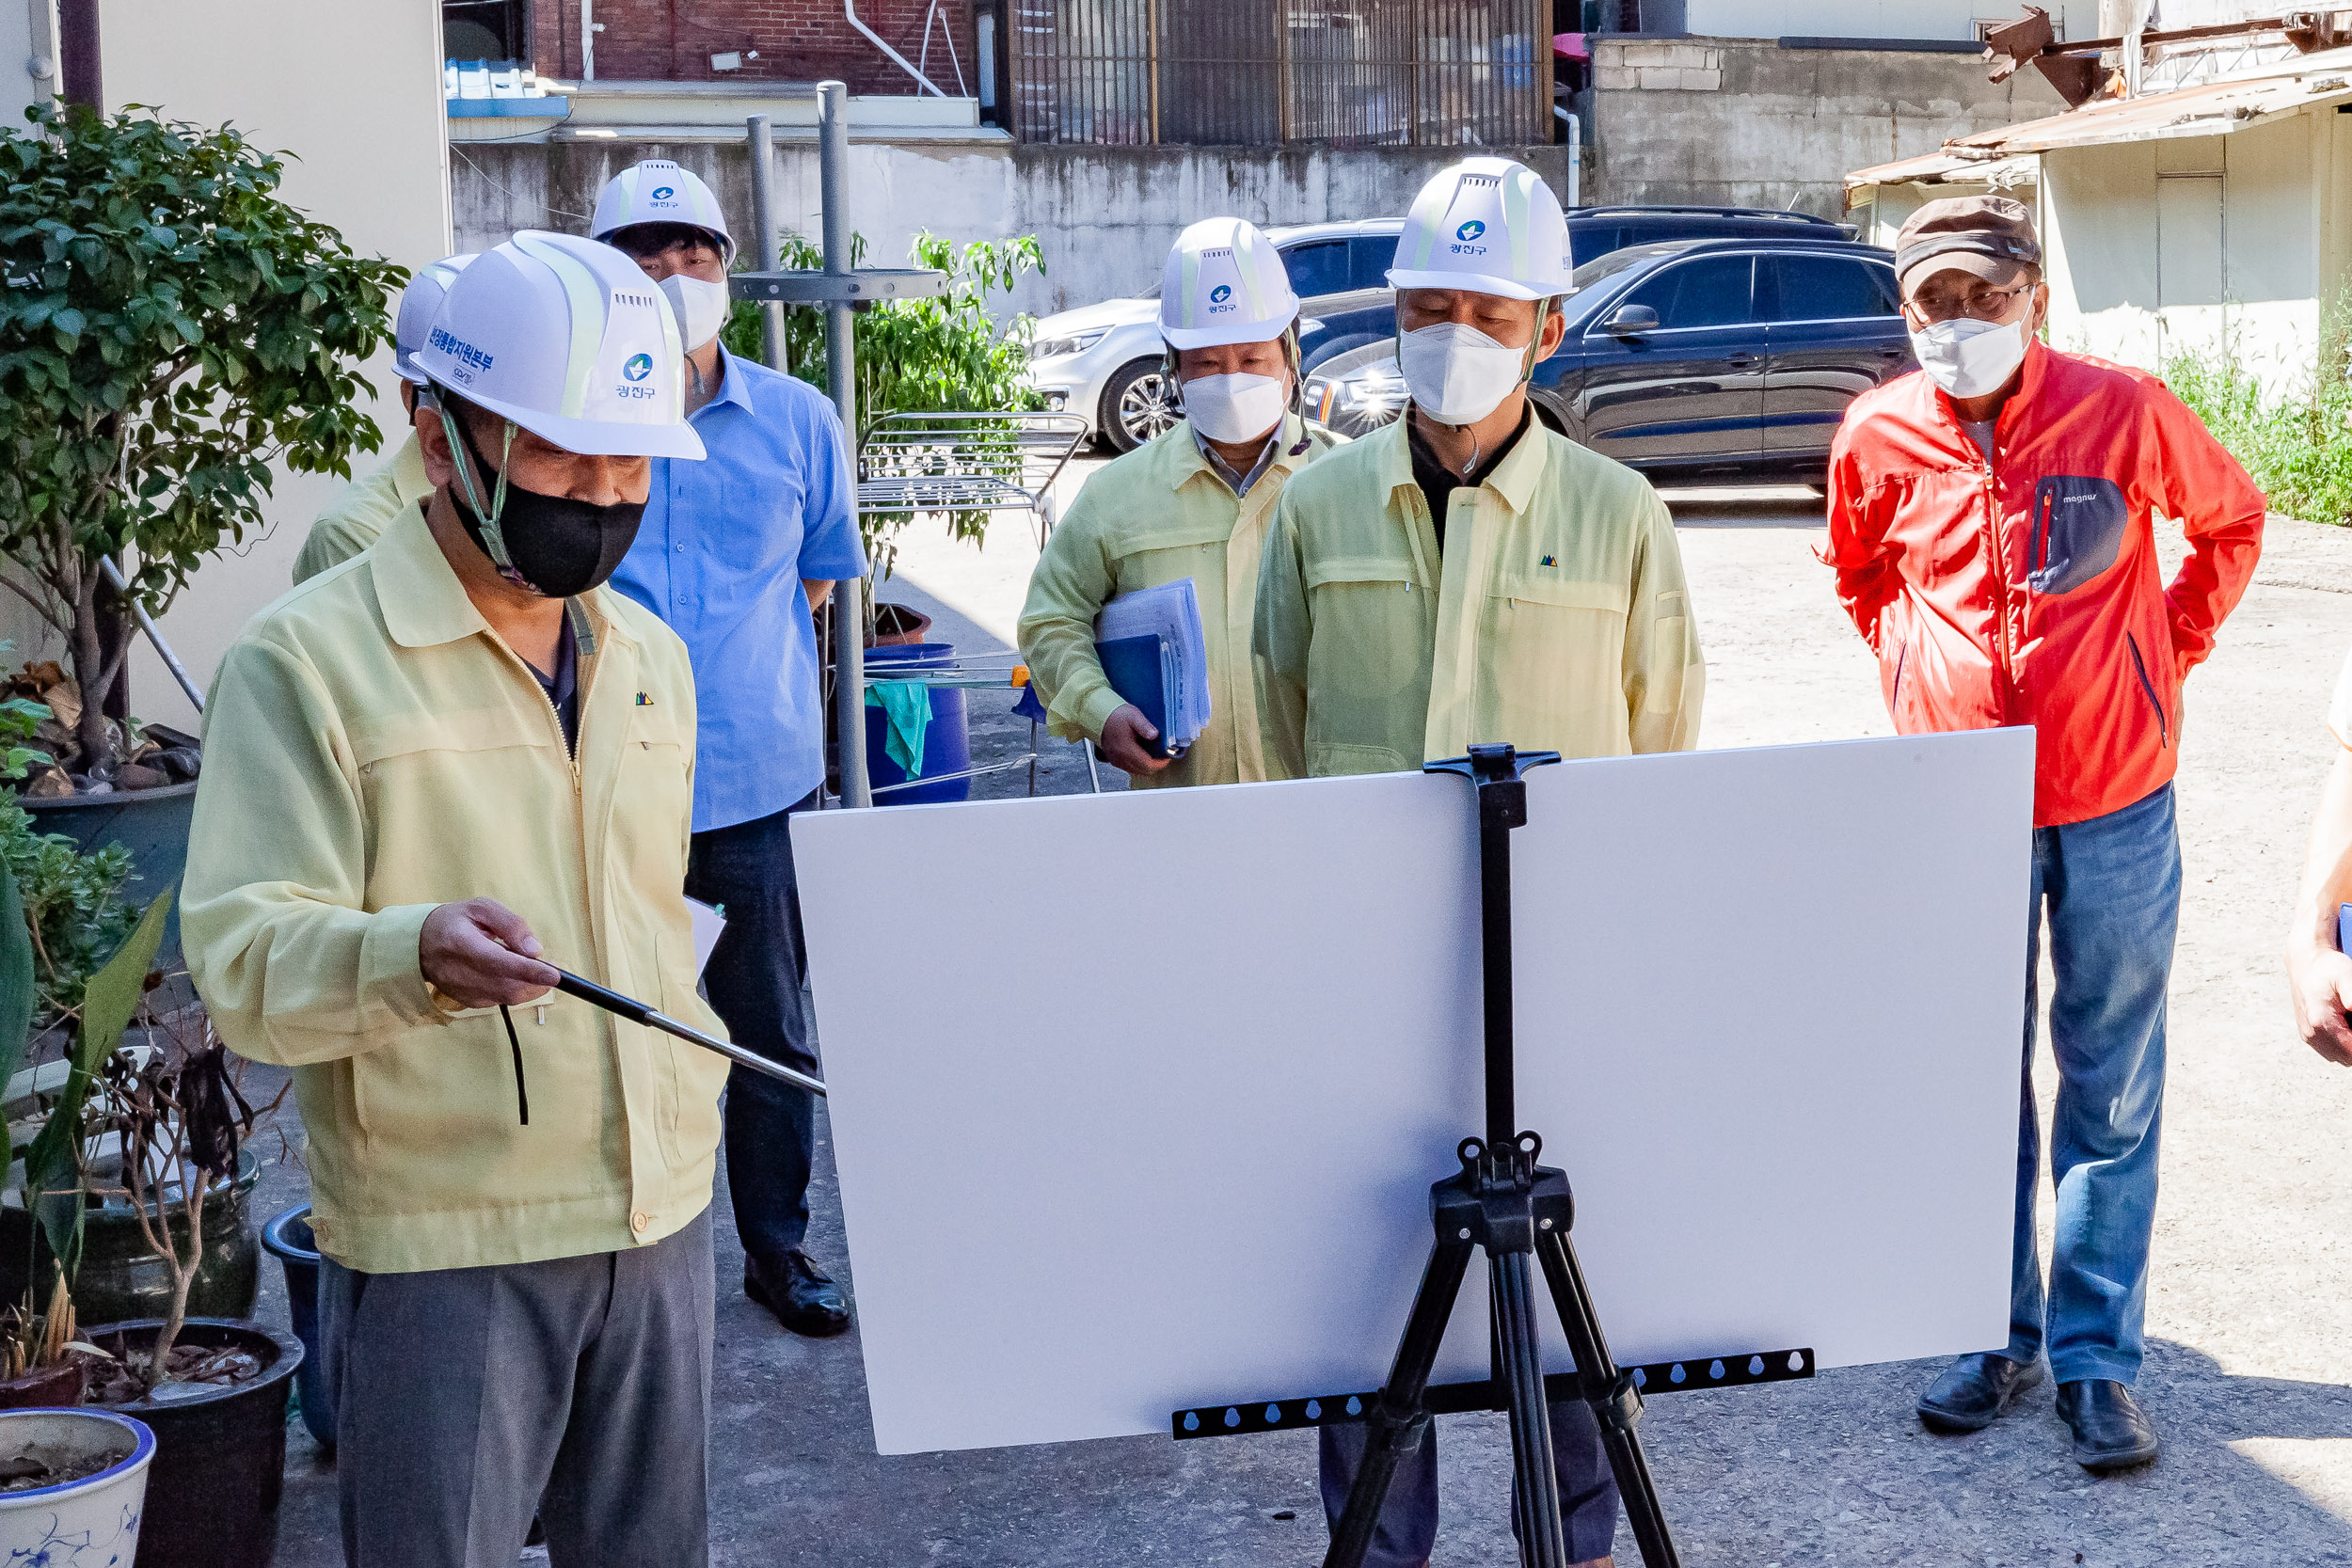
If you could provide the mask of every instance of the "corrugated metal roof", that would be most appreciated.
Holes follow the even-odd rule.
[[[2314,106],[2352,101],[2352,51],[2337,50],[2304,57],[2292,69],[2132,99],[2101,101],[2055,116],[1946,142],[1941,151],[1858,170],[1846,176],[1846,185],[1947,180],[1969,165],[2070,148],[2168,138],[2222,135]]]
[[[1948,151],[1938,151],[1848,173],[1844,180],[1848,189],[1875,184],[1964,182],[1986,183],[2001,187],[2036,182],[2039,170],[2031,154],[2017,155],[1966,156]]]

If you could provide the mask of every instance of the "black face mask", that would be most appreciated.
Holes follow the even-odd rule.
[[[501,474],[479,451],[462,417],[453,417],[486,500],[497,508],[497,524],[512,565],[501,562],[485,539],[481,519],[468,500],[462,479],[456,489],[457,512],[469,537],[501,570],[538,594],[550,598],[572,598],[610,579],[639,533],[644,501],[599,505],[532,491],[507,481],[501,504],[496,500]]]

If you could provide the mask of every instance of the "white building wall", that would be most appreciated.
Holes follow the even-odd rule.
[[[2171,356],[2227,349],[2277,393],[2303,388],[2314,371],[2326,309],[2344,286],[2342,245],[2332,242],[2342,180],[2338,116],[2322,110],[2229,135],[2058,150],[2043,155],[2042,193],[2054,343],[2155,371]]]
[[[1792,36],[1889,39],[1975,39],[1977,21],[2011,21],[2023,12],[2016,0],[1686,0],[1685,25],[1689,33],[1701,36],[1763,38]],[[2098,0],[2041,0],[2055,24],[2062,22],[2065,38],[2097,38]]]
[[[107,0],[103,11],[103,87],[107,103],[155,104],[165,116],[210,125],[233,122],[262,148],[292,151],[280,195],[315,218],[337,227],[357,252],[382,255],[412,269],[450,251],[438,7],[421,4],[285,5],[279,0]],[[164,622],[165,634],[199,682],[208,682],[221,654],[248,617],[289,587],[292,563],[313,516],[340,481],[277,470],[264,535],[202,566]],[[132,668],[132,711],[141,718],[188,726],[195,712],[142,640]],[[389,452],[406,435],[388,346],[363,372],[379,394],[371,410]],[[54,646],[28,612],[0,605],[0,635],[15,639],[20,658]],[[0,17],[13,24],[25,0],[0,0]],[[364,473],[383,457],[361,455],[354,470]]]

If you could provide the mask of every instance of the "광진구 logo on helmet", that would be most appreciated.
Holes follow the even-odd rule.
[[[665,185],[656,188],[651,194],[651,199],[658,201],[666,201],[674,198],[675,192],[673,187]]]
[[[1231,298],[1232,292],[1231,285],[1219,284],[1211,291],[1209,297],[1212,304],[1222,305]]]
[[[1481,237],[1486,230],[1486,225],[1480,220],[1470,219],[1460,225],[1456,231],[1456,239],[1465,242],[1474,241]]]
[[[650,373],[653,367],[653,359],[649,354],[641,352],[628,358],[623,366],[623,376],[629,382],[641,382]]]

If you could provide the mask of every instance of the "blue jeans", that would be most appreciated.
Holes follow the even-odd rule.
[[[814,793],[795,805],[762,818],[691,834],[686,891],[690,896],[723,908],[727,924],[704,973],[705,992],[735,1042],[810,1075],[820,1075],[788,824],[791,815],[813,806]],[[810,1217],[806,1196],[812,1166],[814,1101],[810,1093],[738,1065],[730,1070],[724,1104],[724,1148],[732,1206],[741,1243],[756,1266],[773,1275],[787,1253],[802,1250]]]
[[[2147,1272],[2155,1201],[2169,979],[2175,942],[2182,874],[2171,786],[2099,818],[2034,832],[2012,1275],[2012,1323],[2006,1356],[2029,1365],[2046,1344],[2056,1380],[2106,1379],[2132,1385],[2141,1363]],[[2049,1032],[2059,1078],[2049,1154],[2057,1196],[2056,1235],[2045,1303],[2034,1226],[2040,1136],[2032,1082],[2039,936],[2046,904],[2055,977]]]
[[[1620,1497],[1594,1415],[1582,1402],[1569,1399],[1549,1405],[1556,1474],[1569,1563],[1581,1563],[1612,1553]],[[1402,1454],[1364,1560],[1365,1568],[1420,1568],[1431,1556],[1438,1522],[1437,1430],[1433,1421],[1418,1449]],[[1369,1428],[1361,1422],[1319,1427],[1320,1490],[1328,1524],[1337,1528],[1368,1440]]]

